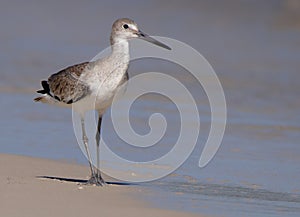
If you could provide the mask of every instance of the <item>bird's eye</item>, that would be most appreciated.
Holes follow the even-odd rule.
[[[128,29],[130,27],[126,24],[124,24],[123,27],[124,29]]]

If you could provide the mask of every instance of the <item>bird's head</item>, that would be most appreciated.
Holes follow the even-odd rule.
[[[126,18],[122,18],[117,20],[113,23],[111,35],[111,44],[117,43],[123,41],[123,40],[127,41],[134,38],[138,38],[149,42],[169,50],[171,50],[172,49],[168,46],[160,42],[146,34],[141,31],[138,26],[133,20]]]

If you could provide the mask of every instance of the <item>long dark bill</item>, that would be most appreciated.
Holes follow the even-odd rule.
[[[170,50],[172,49],[168,46],[160,42],[146,34],[140,31],[137,34],[140,40],[141,39],[151,43],[166,49]]]

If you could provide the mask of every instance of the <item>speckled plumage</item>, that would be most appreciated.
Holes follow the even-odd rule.
[[[57,99],[59,101],[69,104],[76,102],[90,93],[89,87],[85,84],[79,80],[80,76],[87,66],[89,62],[84,62],[86,63],[83,63],[68,67],[52,75],[48,78],[48,84],[51,91],[53,93],[53,97]]]

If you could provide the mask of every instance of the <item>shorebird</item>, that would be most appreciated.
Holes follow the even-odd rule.
[[[40,81],[43,89],[36,92],[42,95],[34,99],[34,101],[65,107],[73,107],[80,116],[81,120],[82,139],[88,159],[91,172],[91,176],[87,183],[101,186],[105,184],[100,171],[99,148],[102,116],[110,105],[117,90],[122,84],[128,80],[128,74],[127,70],[129,65],[129,40],[136,38],[145,40],[166,49],[171,50],[171,48],[146,34],[141,31],[133,20],[126,18],[116,20],[113,24],[110,37],[111,51],[110,55],[98,60],[91,62],[85,62],[68,67],[52,75],[46,80]],[[91,161],[91,157],[88,146],[88,138],[85,129],[85,113],[91,110],[96,110],[98,114],[98,120],[96,137],[97,163],[95,168]]]

